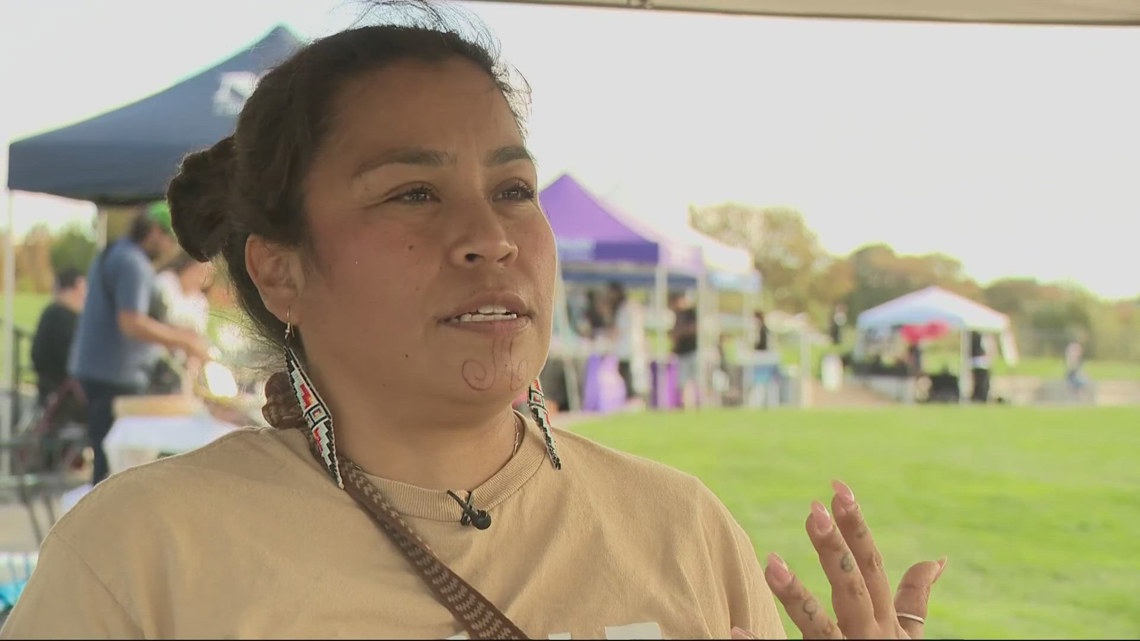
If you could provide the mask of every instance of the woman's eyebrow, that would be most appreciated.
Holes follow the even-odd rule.
[[[433,167],[442,167],[456,164],[455,155],[444,151],[415,147],[404,147],[386,150],[364,162],[354,173],[354,178],[388,164],[400,164]],[[532,155],[525,147],[518,145],[508,145],[490,151],[484,159],[484,164],[490,166],[502,165],[521,160],[534,162]]]

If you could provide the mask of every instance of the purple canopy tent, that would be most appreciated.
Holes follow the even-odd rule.
[[[693,286],[704,272],[704,265],[699,248],[673,240],[646,228],[611,204],[590,192],[569,174],[564,174],[540,192],[540,200],[554,231],[564,278],[577,281],[602,279],[621,280],[631,284],[652,285],[659,270],[663,270],[670,285]]]
[[[570,175],[564,174],[541,191],[539,198],[555,234],[561,273],[556,306],[560,313],[556,323],[566,343],[572,342],[565,295],[564,282],[593,282],[620,281],[629,286],[647,287],[654,291],[655,318],[660,322],[666,315],[666,294],[670,287],[703,288],[705,269],[701,248],[680,240],[667,237],[589,191]],[[664,379],[675,365],[669,363],[667,352],[658,353],[655,362]],[[660,346],[664,346],[665,325],[659,324]],[[668,390],[667,384],[657,390]]]

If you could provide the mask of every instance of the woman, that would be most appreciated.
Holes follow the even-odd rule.
[[[161,298],[165,312],[164,319],[170,325],[193,332],[204,340],[208,340],[209,304],[206,294],[212,279],[212,265],[207,262],[200,262],[184,252],[180,253],[168,262],[161,272],[155,277],[155,286]],[[203,366],[201,359],[172,352],[166,357],[178,365],[176,369],[163,361],[154,376],[166,383],[170,392],[180,388],[183,393],[190,394]],[[159,381],[155,381],[157,387],[161,388]]]
[[[155,282],[165,305],[167,322],[178,327],[194,331],[201,336],[206,336],[209,319],[209,302],[206,295],[212,279],[212,268],[210,263],[199,261],[182,251],[174,259],[170,261],[156,277]]]
[[[609,450],[571,433],[551,431],[537,386],[529,391],[531,416],[512,413],[511,400],[539,374],[550,341],[556,262],[553,234],[537,202],[535,167],[523,144],[520,100],[489,49],[432,19],[423,26],[363,26],[317,41],[265,76],[248,101],[233,137],[188,158],[168,191],[181,244],[200,261],[220,254],[249,316],[284,353],[284,369],[268,385],[266,417],[276,428],[240,430],[198,450],[126,471],[109,479],[60,520],[43,545],[38,567],[2,633],[8,637],[350,637],[367,638],[728,637],[736,626],[759,636],[784,636],[769,586],[805,633],[815,636],[904,636],[921,632],[920,622],[896,615],[874,546],[847,487],[837,486],[834,523],[821,503],[813,505],[809,531],[836,591],[837,623],[773,555],[763,577],[750,542],[720,502],[695,479],[651,462]],[[928,561],[910,570],[899,597],[900,615],[925,616],[925,593],[942,566]]]
[[[607,288],[610,307],[613,311],[613,323],[608,333],[612,350],[618,361],[618,371],[625,385],[627,403],[635,400],[639,397],[638,390],[642,378],[641,373],[646,364],[645,334],[642,310],[636,301],[629,300],[624,285],[615,281],[608,284]]]

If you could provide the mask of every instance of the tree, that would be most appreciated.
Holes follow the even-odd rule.
[[[45,224],[36,224],[28,231],[17,249],[16,255],[16,267],[17,291],[21,291],[42,293],[51,291],[53,283],[53,274],[50,262],[50,246],[52,242],[52,235]]]
[[[55,273],[69,268],[78,270],[85,273],[96,253],[96,244],[90,233],[82,227],[76,224],[71,224],[55,236],[51,244],[50,255],[50,264]]]
[[[993,282],[984,289],[983,300],[985,304],[994,309],[1013,317],[1020,317],[1029,312],[1032,307],[1042,296],[1042,286],[1035,278],[1004,278]]]
[[[849,313],[856,314],[903,295],[932,286],[936,286],[975,300],[983,298],[983,290],[976,282],[964,275],[961,262],[949,256],[938,253],[919,255],[897,255],[890,246],[883,244],[872,244],[860,248],[847,257],[852,274],[852,288],[847,300]]]
[[[859,248],[846,259],[850,266],[853,281],[852,289],[847,298],[848,314],[853,317],[878,305],[906,294],[917,289],[911,279],[907,277],[898,257],[890,246],[883,244],[874,244]]]
[[[731,203],[726,203],[700,209],[690,208],[690,224],[696,229],[729,244],[746,249],[752,254],[755,265],[763,277],[764,287],[763,297],[767,306],[793,313],[806,312],[818,315],[835,300],[822,300],[820,296],[837,296],[845,293],[832,286],[821,286],[821,278],[833,267],[834,259],[822,248],[815,233],[808,228],[800,212],[791,208],[777,207],[763,208]]]

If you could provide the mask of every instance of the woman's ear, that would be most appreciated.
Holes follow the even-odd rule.
[[[245,250],[246,269],[259,292],[265,307],[283,323],[290,322],[296,324],[300,321],[298,308],[295,303],[302,293],[304,285],[304,271],[298,249],[270,241],[256,235],[251,235],[247,240]]]

